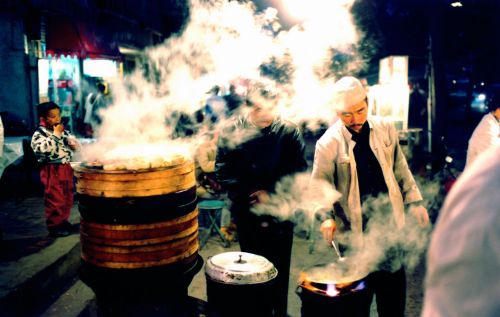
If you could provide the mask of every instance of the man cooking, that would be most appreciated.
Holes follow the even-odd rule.
[[[422,197],[400,148],[397,131],[392,124],[377,118],[368,118],[367,94],[365,89],[359,80],[353,77],[343,77],[334,84],[334,103],[339,119],[316,143],[312,179],[325,179],[342,194],[339,203],[334,206],[332,217],[322,222],[320,229],[326,241],[331,244],[338,225],[340,231],[349,232],[351,239],[345,243],[353,247],[363,248],[363,235],[371,219],[386,219],[383,225],[387,232],[404,229],[405,221],[405,208],[415,218],[421,226],[428,226],[429,220],[427,209],[419,204]],[[406,289],[406,280],[404,266],[397,269],[388,270],[380,269],[367,275],[367,284],[372,293],[370,299],[376,296],[377,308],[379,316],[404,316]],[[375,199],[385,199],[390,203],[377,206],[371,202]]]
[[[216,161],[216,175],[232,202],[230,210],[236,222],[241,251],[260,255],[272,262],[279,272],[275,284],[273,303],[274,312],[273,316],[286,317],[290,263],[293,239],[293,223],[268,215],[258,215],[251,212],[252,207],[266,203],[275,189],[276,184],[285,176],[304,171],[307,167],[304,142],[298,126],[279,118],[274,112],[279,100],[279,94],[272,83],[262,80],[250,83],[242,112],[247,113],[236,120],[232,126],[223,133],[219,139]]]

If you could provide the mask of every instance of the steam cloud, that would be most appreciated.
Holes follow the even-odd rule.
[[[113,104],[101,112],[104,121],[97,131],[98,142],[84,148],[82,160],[114,159],[109,150],[114,148],[132,144],[151,144],[155,147],[166,146],[163,142],[171,140],[175,127],[175,116],[181,113],[192,114],[203,106],[207,97],[207,92],[214,84],[225,85],[239,78],[257,78],[263,75],[274,76],[282,96],[276,110],[278,114],[289,120],[316,128],[319,121],[332,120],[335,116],[332,107],[328,105],[331,85],[334,79],[329,71],[333,55],[340,52],[351,53],[358,37],[349,11],[353,1],[319,1],[314,8],[314,19],[310,18],[286,31],[280,27],[276,9],[270,8],[258,13],[252,2],[191,0],[190,5],[190,16],[181,34],[170,38],[160,45],[146,50],[146,62],[130,76],[118,79],[110,84],[113,97]],[[182,141],[191,154],[197,143],[196,138],[189,138]],[[351,67],[363,67],[359,60],[354,58]]]
[[[361,247],[347,249],[343,255],[352,261],[353,265],[346,270],[345,276],[357,276],[361,272],[370,272],[381,269],[392,271],[398,269],[403,265],[410,270],[414,269],[419,263],[427,247],[432,226],[422,228],[411,215],[407,214],[405,228],[399,230],[393,220],[391,205],[387,195],[367,199],[363,204],[363,213],[369,215],[370,219],[364,232]],[[315,217],[315,213],[320,209],[331,209],[334,202],[338,201],[340,194],[332,188],[331,184],[321,182],[311,185],[308,173],[300,173],[293,176],[284,177],[276,186],[275,193],[271,195],[269,201],[255,206],[252,211],[257,214],[269,214],[295,223],[299,230],[317,230],[319,224]],[[420,179],[419,184],[424,200],[422,204],[429,208],[438,195],[439,187],[437,182],[426,183]],[[348,231],[342,233],[338,231],[335,240],[348,245],[356,245],[360,237]],[[318,236],[316,247],[318,252],[328,254],[325,258],[329,261],[333,260],[333,250]],[[310,233],[319,235],[319,231]]]
[[[335,79],[331,71],[332,61],[336,54],[348,53],[353,56],[345,67],[351,71],[359,70],[365,65],[353,54],[358,37],[350,12],[354,0],[340,1],[316,1],[308,6],[309,14],[301,23],[288,30],[283,30],[279,24],[276,10],[272,8],[257,13],[251,2],[190,0],[190,17],[181,33],[168,39],[163,44],[147,49],[144,65],[128,76],[110,83],[114,103],[101,112],[104,121],[97,131],[97,142],[84,147],[81,160],[90,161],[98,159],[131,158],[138,155],[149,157],[153,160],[177,153],[194,154],[202,139],[194,135],[190,137],[173,139],[177,121],[181,114],[192,114],[204,105],[209,89],[214,85],[224,85],[241,78],[271,77],[275,81],[280,94],[280,101],[276,108],[277,114],[293,122],[303,123],[313,130],[321,122],[331,123],[335,116],[333,107],[329,104],[332,85]],[[284,219],[294,220],[298,224],[309,229],[314,217],[314,211],[319,207],[330,208],[339,197],[329,184],[314,187],[321,190],[313,192],[309,190],[309,174],[302,173],[282,179],[277,185],[275,193],[268,204],[259,206],[253,211],[257,213],[270,213]],[[396,244],[400,244],[413,255],[420,255],[427,244],[428,231],[418,229],[418,225],[408,225],[409,231],[391,231],[388,236],[386,219],[374,219],[367,231],[366,242],[371,246],[358,255],[370,270],[377,266],[386,251]],[[231,138],[237,145],[249,135],[235,135]],[[373,209],[388,203],[384,201],[373,200]],[[410,265],[414,265],[415,257],[402,258]],[[207,133],[207,127],[193,130],[199,133]],[[227,124],[221,119],[215,129]]]

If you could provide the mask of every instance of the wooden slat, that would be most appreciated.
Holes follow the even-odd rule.
[[[148,189],[146,188],[134,190],[102,190],[90,189],[82,187],[78,182],[76,188],[77,192],[80,194],[96,197],[118,198],[125,197],[144,197],[160,195],[164,195],[191,188],[191,187],[197,185],[194,176],[185,179],[185,182],[162,188],[154,189]]]
[[[163,178],[175,175],[190,173],[195,169],[193,161],[187,161],[181,164],[167,168],[133,171],[128,170],[112,171],[106,171],[89,169],[78,166],[74,166],[74,174],[77,179],[90,180],[113,181],[132,181],[152,179]]]
[[[111,261],[107,261],[97,257],[87,254],[82,253],[82,259],[87,262],[94,265],[102,267],[119,269],[123,268],[124,269],[145,268],[165,265],[181,261],[182,260],[191,256],[197,252],[199,247],[198,239],[195,239],[191,247],[190,247],[183,252],[175,256],[168,257],[160,259],[156,261],[130,262]]]
[[[196,208],[194,211],[184,216],[180,217],[164,222],[158,222],[149,224],[127,225],[113,225],[88,222],[82,219],[80,225],[81,236],[90,239],[103,239],[103,241],[110,240],[110,243],[116,240],[131,240],[136,241],[162,238],[177,235],[182,232],[198,226],[198,211]]]
[[[171,187],[180,184],[184,184],[192,182],[194,177],[194,173],[186,173],[188,174],[183,174],[168,176],[170,177],[152,179],[127,181],[113,181],[91,180],[82,180],[84,179],[77,180],[77,187],[82,188],[96,190],[114,190],[118,191],[123,190],[131,190],[152,189],[156,189],[160,188]]]
[[[89,243],[102,245],[119,246],[128,246],[147,245],[158,244],[186,237],[193,233],[198,231],[198,225],[195,221],[195,225],[191,226],[184,230],[174,234],[168,235],[163,236],[155,238],[139,239],[130,239],[114,240],[107,238],[94,237],[90,237],[84,234],[81,235],[82,243]]]

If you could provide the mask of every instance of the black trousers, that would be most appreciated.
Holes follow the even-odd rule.
[[[374,294],[376,298],[377,308],[379,317],[403,317],[404,315],[406,300],[406,275],[403,267],[394,272],[386,271],[377,271],[372,273],[367,276],[367,285],[370,292],[369,301],[372,301]]]
[[[287,316],[287,305],[291,254],[293,241],[293,224],[288,221],[282,222],[273,217],[267,216],[258,216],[249,213],[245,215],[236,217],[236,223],[241,251],[256,254],[264,257],[274,264],[278,271],[275,284],[274,301],[274,316],[281,317]]]

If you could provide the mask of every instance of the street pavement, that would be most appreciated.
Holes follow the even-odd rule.
[[[41,270],[39,262],[51,262],[58,254],[75,252],[78,242],[78,232],[66,238],[49,238],[45,227],[43,213],[43,197],[39,194],[32,194],[27,196],[19,195],[5,197],[0,197],[0,224],[3,231],[3,239],[0,250],[0,280],[1,294],[6,294],[13,285],[6,285],[15,283],[25,275],[28,280],[31,274],[30,270]],[[295,292],[298,285],[298,279],[301,271],[318,263],[324,263],[325,259],[333,257],[332,250],[319,240],[311,245],[311,240],[305,239],[305,232],[297,232],[294,241],[291,265],[289,295],[289,315],[293,317],[300,317],[301,300]],[[74,277],[59,296],[41,304],[41,309],[35,315],[48,316],[78,316],[92,298],[94,293],[84,284]],[[425,269],[421,263],[414,272],[408,272],[407,316],[419,316],[422,303],[422,281]],[[208,257],[224,252],[240,250],[237,241],[226,248],[218,236],[214,234],[200,251],[205,263]],[[206,301],[206,283],[203,267],[194,278],[189,287],[189,295],[196,298]],[[79,219],[76,203],[72,210],[70,219],[72,223],[78,223]],[[78,258],[75,254],[72,258],[72,265],[77,265]],[[23,302],[29,306],[31,298],[23,298]],[[372,308],[372,316],[377,316],[376,311]],[[205,234],[202,227],[201,235]]]

